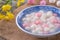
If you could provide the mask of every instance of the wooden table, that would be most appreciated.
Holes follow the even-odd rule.
[[[33,5],[30,5],[26,4],[18,8],[13,12],[15,16],[14,20],[8,21],[0,20],[0,36],[1,36],[7,39],[8,40],[60,40],[60,34],[50,37],[46,38],[37,38],[33,36],[27,34],[20,30],[17,26],[15,22],[16,14],[17,16],[18,12],[27,7],[31,6]],[[37,2],[39,2],[38,0],[35,4],[35,5],[40,3]],[[54,6],[54,5],[57,6],[55,4],[51,4]]]

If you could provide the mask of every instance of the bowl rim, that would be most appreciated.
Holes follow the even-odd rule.
[[[25,30],[19,26],[18,22],[17,21],[18,16],[25,10],[29,8],[37,6],[42,6],[40,5],[35,5],[33,6],[32,6],[25,8],[18,13],[16,17],[16,23],[18,28],[20,29],[24,32],[31,35],[37,36],[41,36],[46,37],[55,35],[60,33],[60,31],[56,32],[57,33],[47,34],[42,35],[44,34],[41,35],[39,34],[34,34]],[[41,5],[44,6],[53,7],[59,9],[60,9],[60,8],[54,7],[56,6],[45,5]]]

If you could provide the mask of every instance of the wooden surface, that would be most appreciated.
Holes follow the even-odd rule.
[[[34,6],[32,5],[30,5],[26,4],[18,8],[13,12],[15,16],[14,20],[9,21],[1,20],[0,21],[0,36],[2,36],[2,37],[7,39],[8,40],[60,40],[60,34],[50,37],[46,38],[37,38],[33,36],[27,34],[21,31],[17,26],[15,22],[16,15],[19,13],[17,12],[19,12],[25,8],[30,6]],[[35,4],[35,5],[38,4],[39,4],[39,2],[38,0]],[[53,4],[51,5],[55,6],[57,5]],[[48,1],[47,0],[47,2],[48,2]],[[49,3],[49,5],[50,5],[50,4]]]

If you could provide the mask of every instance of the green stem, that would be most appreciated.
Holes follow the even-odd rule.
[[[4,4],[12,4],[12,0],[6,0],[8,1]]]

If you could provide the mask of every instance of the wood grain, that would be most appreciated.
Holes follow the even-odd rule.
[[[15,16],[14,20],[9,21],[1,20],[0,21],[0,36],[2,36],[8,40],[60,40],[60,34],[50,37],[46,38],[37,38],[33,36],[27,34],[20,30],[17,26],[15,22],[16,15],[22,10],[25,8],[32,6],[34,6],[32,5],[25,4],[23,5],[18,8],[13,12]],[[54,4],[49,4],[48,0],[45,1],[47,1],[47,5],[57,6]],[[39,4],[39,0],[37,0],[34,5],[36,5]]]

